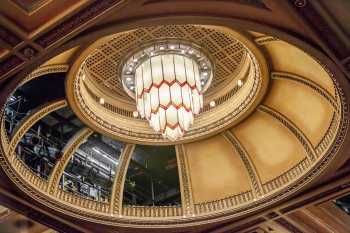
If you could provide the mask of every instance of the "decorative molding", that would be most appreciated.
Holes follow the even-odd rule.
[[[82,68],[87,78],[91,80],[93,85],[97,87],[100,91],[116,98],[121,98],[132,103],[135,101],[124,91],[121,75],[123,70],[123,66],[126,58],[131,56],[137,47],[144,47],[158,42],[169,41],[169,37],[173,40],[180,40],[190,44],[197,44],[204,53],[211,61],[215,61],[215,66],[212,73],[215,77],[206,93],[207,97],[218,92],[227,92],[233,88],[232,82],[236,83],[236,77],[248,57],[249,50],[244,45],[248,39],[242,35],[237,36],[238,32],[229,31],[217,27],[191,24],[181,25],[170,25],[166,24],[162,25],[149,27],[139,27],[133,30],[117,33],[99,42],[97,42],[88,48],[89,54],[82,62]],[[228,84],[231,88],[227,88]]]
[[[60,41],[67,41],[73,33],[77,33],[81,31],[98,18],[101,18],[101,16],[117,6],[122,5],[127,0],[106,0],[102,1],[96,1],[83,8],[78,12],[52,28],[47,32],[41,35],[34,41],[29,42],[25,47],[18,52],[12,51],[9,57],[0,62],[0,80],[8,77],[11,70],[12,71],[22,69],[21,65],[35,60],[40,57],[41,53],[37,49],[41,50],[41,47],[47,48]],[[18,36],[7,28],[0,26],[0,39],[10,47],[18,47],[25,42]]]
[[[250,157],[248,153],[243,146],[232,132],[228,130],[223,133],[223,135],[232,145],[236,151],[239,155],[248,173],[251,183],[253,192],[254,192],[255,197],[258,197],[264,194],[261,181],[258,173],[255,167],[253,162]]]
[[[326,133],[324,135],[321,140],[315,148],[316,154],[319,156],[325,151],[328,149],[337,133],[338,128],[340,123],[340,116],[338,113],[334,112],[333,115],[331,122],[328,128]]]
[[[283,187],[287,187],[287,185],[299,178],[308,171],[312,163],[306,156],[304,159],[299,162],[294,166],[280,175],[269,181],[263,184],[263,188],[264,192],[269,193],[270,193]]]
[[[74,153],[79,147],[93,132],[90,128],[84,128],[80,130],[71,138],[69,140],[65,146],[62,151],[62,155],[57,162],[54,167],[53,170],[50,175],[48,183],[48,191],[50,195],[55,195],[57,192],[58,187],[60,179],[63,173],[65,168],[70,160],[74,154]]]
[[[254,204],[257,200],[252,190],[250,190],[245,192],[230,196],[225,198],[207,202],[203,203],[196,203],[194,206],[196,216],[197,215],[202,215],[209,214],[217,212],[225,212],[234,209],[239,212],[239,209],[243,209],[248,206],[250,205],[254,205]]]
[[[76,31],[80,27],[85,25],[92,20],[119,4],[125,2],[122,0],[105,0],[103,1],[98,1],[82,9],[78,13],[67,19],[60,24],[56,26],[49,31],[45,33],[35,40],[36,43],[45,48],[50,46],[70,34]]]
[[[189,167],[187,158],[187,154],[183,144],[180,144],[175,146],[176,151],[177,163],[179,178],[181,197],[181,202],[184,216],[191,216],[195,213],[194,208],[194,202],[193,198],[191,180],[189,171]]]
[[[117,114],[109,109],[102,108],[100,103],[95,100],[98,97],[104,96],[105,102],[105,106],[109,107],[109,102],[119,103],[118,108],[130,109],[130,105],[127,106],[123,103],[102,92],[98,92],[100,89],[90,84],[94,81],[90,81],[92,74],[85,74],[84,64],[88,64],[86,57],[92,52],[89,50],[100,46],[96,44],[83,51],[70,70],[67,81],[66,90],[68,100],[73,110],[84,123],[96,131],[105,133],[112,138],[119,139],[132,143],[157,144],[172,144],[172,142],[166,139],[150,128],[147,122],[130,116],[130,112],[125,115]],[[259,104],[267,90],[267,86],[270,78],[266,61],[261,52],[254,44],[245,37],[241,36],[243,41],[246,40],[244,44],[248,49],[249,54],[247,55],[248,61],[247,69],[238,74],[248,77],[235,96],[236,91],[230,92],[232,90],[231,84],[235,85],[237,81],[234,78],[228,89],[223,90],[214,99],[223,103],[199,115],[196,119],[197,124],[189,130],[181,140],[176,142],[178,144],[208,137],[217,133],[234,125],[245,117]],[[95,96],[91,96],[86,88],[89,84],[90,89],[95,87],[93,90],[99,93]],[[182,30],[186,30],[186,25],[184,25]],[[102,50],[112,46],[105,47],[101,47]],[[110,116],[112,120],[106,121]],[[240,34],[237,33],[238,39]],[[235,99],[234,102],[229,100]]]
[[[183,211],[181,207],[179,206],[123,206],[122,214],[120,217],[122,216],[127,217],[150,218],[157,218],[159,219],[173,217],[182,217],[182,213]]]
[[[6,152],[8,149],[9,143],[10,141],[7,134],[6,130],[5,121],[5,117],[2,117],[1,122],[1,128],[0,126],[1,133],[0,131],[1,135],[1,142],[2,146]]]
[[[279,121],[281,123],[291,132],[292,132],[301,144],[305,150],[309,161],[314,162],[317,157],[318,157],[316,153],[315,149],[308,138],[307,137],[295,124],[284,115],[276,110],[268,106],[264,105],[259,105],[258,110],[264,113],[268,114]]]
[[[124,184],[126,176],[130,161],[132,157],[135,146],[134,144],[126,144],[124,147],[119,159],[119,165],[115,174],[114,182],[113,183],[111,196],[110,207],[111,214],[121,215],[122,213],[123,204],[122,202],[123,200]]]
[[[64,73],[68,71],[69,67],[69,65],[65,64],[54,64],[52,65],[40,66],[25,77],[21,82],[19,86],[23,85],[28,82],[34,79],[38,78],[47,74],[56,73]]]
[[[29,16],[40,9],[41,8],[51,2],[51,0],[39,0],[29,1],[17,0],[13,0],[12,3],[13,4],[14,4],[20,9],[27,15]]]
[[[285,79],[297,82],[305,85],[309,87],[315,91],[317,93],[326,99],[331,105],[334,109],[336,111],[338,111],[339,107],[337,106],[339,105],[336,99],[326,90],[325,89],[314,82],[305,78],[301,77],[298,75],[293,74],[284,72],[272,72],[271,75],[272,79]]]
[[[33,113],[29,116],[25,117],[20,124],[21,125],[17,128],[16,128],[12,138],[10,142],[9,147],[7,153],[10,156],[8,157],[13,159],[15,152],[15,150],[20,140],[31,127],[42,118],[50,113],[66,106],[67,106],[67,104],[66,100],[59,100],[44,105],[33,111]]]
[[[6,166],[10,166],[14,169],[15,175],[17,180],[21,179],[23,180],[31,186],[44,193],[47,190],[48,184],[46,180],[38,176],[19,159],[15,154],[15,150],[19,142],[28,130],[38,121],[43,117],[51,112],[66,106],[67,104],[65,100],[60,100],[48,104],[41,107],[35,111],[33,111],[33,114],[23,119],[19,127],[15,131],[13,136],[7,149],[8,150],[4,152],[7,154],[8,165]]]
[[[18,51],[24,56],[22,57],[24,57],[29,60],[31,60],[36,56],[37,56],[39,52],[36,49],[29,45],[26,45],[25,47]]]
[[[255,38],[255,42],[259,45],[263,45],[268,43],[271,42],[275,41],[279,41],[279,39],[275,37],[271,36],[260,36],[262,37]]]
[[[42,204],[47,206],[68,216],[72,216],[83,220],[116,226],[121,226],[130,227],[141,226],[149,228],[162,227],[179,227],[196,225],[201,223],[206,224],[214,222],[227,220],[236,217],[243,217],[243,215],[270,206],[296,192],[307,185],[325,169],[332,160],[338,151],[347,135],[348,125],[348,107],[343,90],[339,87],[338,83],[336,83],[340,101],[339,108],[340,110],[339,115],[339,129],[335,138],[326,154],[323,155],[315,166],[310,168],[297,179],[287,187],[283,187],[277,191],[275,191],[256,201],[252,201],[253,194],[249,193],[244,196],[247,201],[242,205],[238,205],[240,197],[236,197],[236,204],[229,204],[234,199],[217,200],[214,202],[196,205],[197,212],[202,214],[189,218],[170,218],[156,219],[144,217],[136,218],[117,218],[110,215],[109,205],[98,203],[58,190],[58,199],[67,200],[61,202],[54,197],[43,195],[32,180],[23,178],[22,173],[23,163],[18,163],[20,168],[14,167],[8,158],[8,154],[1,147],[0,160],[0,164],[7,175],[23,192]],[[124,208],[125,212],[130,208]]]
[[[104,215],[109,215],[110,211],[110,204],[107,202],[103,202],[85,198],[78,194],[73,193],[65,191],[62,189],[58,188],[54,194],[56,196],[50,195],[50,197],[52,198],[46,201],[55,202],[60,206],[58,207],[70,213],[76,213],[80,217],[85,216],[89,216],[96,220],[100,217]],[[75,209],[72,207],[74,205]]]
[[[234,218],[271,205],[294,193],[304,187],[323,171],[333,159],[342,145],[343,141],[347,135],[348,125],[348,107],[343,90],[340,88],[338,83],[334,79],[341,103],[340,125],[336,137],[327,153],[322,156],[315,165],[287,187],[283,187],[277,191],[263,197],[253,202],[253,194],[251,191],[246,194],[236,197],[232,197],[207,203],[195,204],[195,213],[201,213],[187,218],[179,217],[168,218],[128,217],[119,218],[111,216],[108,203],[97,203],[63,191],[58,189],[58,193],[64,193],[65,198],[69,199],[69,203],[66,201],[61,202],[51,196],[44,195],[41,191],[42,189],[38,188],[29,180],[23,179],[19,171],[9,163],[8,154],[4,152],[2,147],[0,155],[0,163],[9,178],[24,192],[37,201],[55,210],[71,216],[89,221],[96,222],[116,226],[132,227],[139,226],[150,228],[159,227],[175,227],[192,226],[201,223],[206,224]],[[24,163],[19,163],[22,167]],[[62,198],[58,195],[59,199],[62,200]]]

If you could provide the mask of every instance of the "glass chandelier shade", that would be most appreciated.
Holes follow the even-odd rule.
[[[199,113],[203,106],[203,99],[201,83],[198,66],[196,62],[184,56],[172,54],[166,55],[159,55],[151,58],[145,61],[137,68],[135,77],[136,81],[136,96],[137,110],[142,118],[146,118],[149,122],[151,127],[156,131],[161,133],[171,140],[175,140],[182,136],[189,128],[193,123],[193,115]]]
[[[137,112],[140,117],[148,120],[150,125],[154,130],[170,140],[174,141],[183,136],[190,128],[194,121],[194,116],[200,113],[203,107],[203,93],[209,83],[209,79],[211,74],[211,66],[208,62],[207,58],[202,56],[199,51],[187,46],[180,44],[166,44],[152,47],[151,51],[145,50],[137,56],[133,56],[124,68],[123,84],[127,91],[132,94],[136,101]]]

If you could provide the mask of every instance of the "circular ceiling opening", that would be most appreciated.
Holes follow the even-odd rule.
[[[70,71],[66,87],[70,104],[77,115],[88,125],[94,129],[120,140],[145,144],[177,144],[206,138],[218,133],[236,124],[249,115],[259,103],[265,94],[269,78],[266,62],[262,54],[252,41],[236,32],[222,27],[191,25],[165,25],[154,27],[146,27],[120,33],[101,39],[82,52]],[[172,36],[165,35],[160,36],[160,31],[171,31]],[[137,96],[135,102],[135,91]]]

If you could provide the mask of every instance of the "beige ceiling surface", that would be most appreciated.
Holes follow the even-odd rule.
[[[310,88],[310,87],[296,81],[285,79],[272,79],[271,88],[269,94],[265,100],[264,104],[277,110],[293,122],[309,139],[314,146],[318,144],[327,130],[332,120],[334,110],[330,103],[322,96]]]
[[[199,142],[190,143],[185,145],[186,153],[191,156],[187,156],[194,198],[194,202],[198,203],[220,199],[243,192],[250,190],[250,183],[247,172],[239,156],[232,146],[221,134],[210,139]]]
[[[326,138],[331,137],[330,129],[338,107],[336,90],[332,79],[319,62],[301,50],[287,43],[276,39],[263,41],[260,46],[270,64],[271,79],[268,91],[263,101],[251,115],[233,128],[229,130],[245,154],[243,160],[234,146],[235,142],[231,142],[220,135],[200,142],[186,144],[186,153],[189,165],[190,174],[195,202],[201,202],[225,198],[253,189],[250,175],[255,177],[265,193],[278,189],[294,181],[313,166],[309,158],[312,153],[325,153],[317,149]],[[252,33],[253,37],[264,38],[264,34]],[[245,159],[245,163],[241,163]]]
[[[263,47],[266,51],[268,55],[270,64],[273,71],[281,71],[289,73],[296,74],[306,79],[313,81],[326,90],[333,96],[335,95],[335,91],[333,83],[329,76],[318,62],[310,56],[301,50],[285,42],[278,40],[272,41],[263,45]]]
[[[255,167],[262,183],[265,183],[275,178],[290,169],[307,156],[301,144],[287,128],[268,114],[263,112],[257,111],[249,118],[231,131],[237,136],[237,137],[247,152]]]

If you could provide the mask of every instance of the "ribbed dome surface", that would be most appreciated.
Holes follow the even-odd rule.
[[[304,187],[329,165],[342,141],[341,136],[347,126],[344,120],[344,97],[336,79],[327,67],[302,50],[280,39],[254,32],[239,33],[224,27],[189,25],[174,25],[148,28],[140,28],[106,37],[86,49],[72,48],[34,70],[8,99],[8,104],[2,119],[2,146],[6,154],[2,166],[13,179],[19,179],[18,186],[39,201],[68,215],[82,216],[88,220],[111,225],[150,225],[164,226],[216,221],[227,216],[242,216],[247,212],[257,210],[288,197]],[[210,99],[219,103],[214,107],[205,109],[196,119],[188,138],[174,142],[165,141],[147,127],[145,120],[130,115],[135,107],[132,100],[122,91],[117,64],[106,64],[115,60],[119,62],[126,52],[114,46],[137,46],[130,37],[146,30],[153,38],[162,30],[167,33],[173,32],[175,38],[182,34],[187,39],[199,39],[195,36],[207,29],[208,36],[201,37],[203,46],[212,54],[215,65],[213,85],[204,96],[207,106]],[[43,96],[16,118],[8,114],[23,93],[27,93],[26,98],[31,99],[33,86],[45,86],[48,79],[57,84],[58,93],[51,96],[47,91],[38,94]],[[87,76],[82,82],[81,75],[83,65],[87,70]],[[58,131],[53,130],[59,123],[63,137],[59,139]],[[244,81],[243,87],[237,87],[237,79]],[[101,105],[98,100],[102,96],[107,104]],[[137,43],[151,39],[141,36]],[[76,58],[72,65],[66,62],[72,57]],[[65,61],[63,65],[55,65],[56,61]],[[34,140],[42,140],[42,147]],[[38,155],[45,159],[36,160]],[[100,54],[103,59],[96,60]]]

